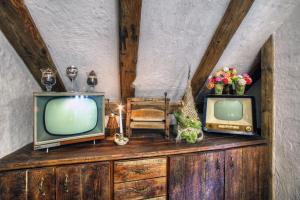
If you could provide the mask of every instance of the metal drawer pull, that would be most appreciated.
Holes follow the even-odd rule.
[[[133,190],[137,193],[143,193],[148,190],[149,186],[148,185],[142,188],[133,188]]]
[[[44,179],[42,176],[38,189],[39,187],[39,191],[42,196],[45,196],[46,195],[43,187],[44,183]]]
[[[65,175],[64,186],[64,192],[68,193],[69,191],[68,186],[69,180],[68,179],[68,175]]]
[[[145,173],[146,169],[142,168],[140,169],[133,169],[132,172],[139,174]]]

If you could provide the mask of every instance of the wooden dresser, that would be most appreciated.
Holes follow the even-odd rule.
[[[234,199],[251,200],[268,199],[268,183],[269,169],[267,159],[267,145],[265,139],[231,136],[221,136],[216,135],[207,137],[201,144],[176,144],[172,141],[161,139],[136,139],[132,138],[129,144],[125,146],[117,146],[108,141],[102,141],[95,145],[85,143],[52,149],[49,153],[42,151],[33,151],[31,144],[5,157],[0,160],[0,200],[37,199],[80,199],[84,200],[95,199],[154,199],[158,200],[167,199],[190,200],[197,199]]]

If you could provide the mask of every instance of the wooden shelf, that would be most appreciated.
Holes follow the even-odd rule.
[[[32,148],[32,144],[30,144],[5,157],[0,160],[0,172],[19,169],[25,169],[39,167],[62,165],[80,163],[117,160],[151,157],[179,154],[207,151],[228,149],[233,148],[253,145],[266,144],[266,140],[260,137],[247,137],[223,135],[206,135],[204,140],[200,143],[194,144],[188,144],[184,143],[176,144],[174,139],[170,140],[155,138],[131,138],[129,143],[124,146],[117,146],[112,141],[104,140],[101,141],[95,145],[89,143],[85,143],[50,149],[48,154],[44,150],[34,151]]]

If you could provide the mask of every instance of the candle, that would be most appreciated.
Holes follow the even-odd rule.
[[[122,105],[119,105],[119,113],[120,119],[119,123],[120,125],[120,134],[123,134],[123,130],[122,121]]]

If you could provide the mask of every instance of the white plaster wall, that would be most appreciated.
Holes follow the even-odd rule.
[[[99,81],[95,91],[106,92],[106,97],[113,99],[118,99],[120,95],[119,80],[118,53],[118,19],[117,0],[51,0],[24,0],[40,32],[48,47],[52,57],[59,70],[60,74],[63,78],[64,83],[69,90],[71,86],[70,80],[65,75],[66,66],[74,65],[79,67],[79,75],[77,79],[77,90],[84,91],[87,89],[86,79],[87,77],[86,73],[93,70],[97,73]]]
[[[10,153],[31,142],[32,142],[32,108],[33,100],[32,93],[35,91],[40,91],[40,88],[21,59],[7,40],[0,30],[0,131],[0,158]]]
[[[275,199],[282,200],[293,200],[300,199],[300,116],[300,86],[299,82],[300,72],[300,6],[298,6],[293,13],[276,32],[275,36],[276,52],[275,84],[276,118],[276,126],[274,142],[275,156],[274,164],[275,162]]]
[[[225,50],[218,63],[215,68],[225,66],[239,65],[239,72],[248,72],[256,56],[265,42],[268,38],[284,21],[291,13],[293,9],[300,1],[298,0],[256,0],[253,4],[248,13],[228,45]]]
[[[142,7],[141,24],[139,50],[137,68],[137,77],[135,81],[136,96],[162,96],[166,90],[172,99],[180,99],[185,89],[188,75],[188,67],[190,64],[192,75],[193,75],[219,23],[228,5],[229,0],[212,0],[208,1],[198,0],[144,0]]]

